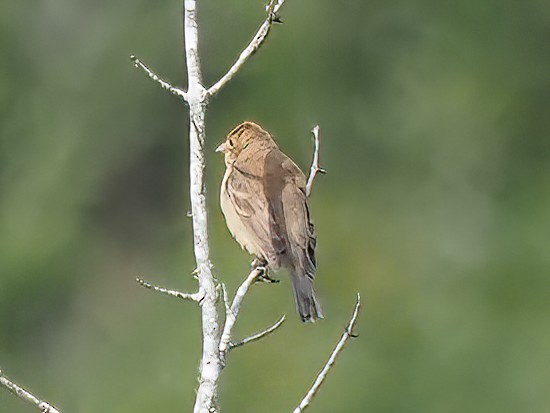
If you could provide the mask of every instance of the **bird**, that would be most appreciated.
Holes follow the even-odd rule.
[[[297,165],[284,153],[280,150],[271,134],[256,123],[245,121],[230,131],[225,140],[215,151],[223,153],[226,168],[222,181],[220,193],[220,204],[229,231],[242,248],[255,257],[264,267],[276,270],[284,268],[290,272],[296,309],[303,322],[314,322],[323,317],[323,312],[314,289],[314,281],[316,269],[315,247],[316,239],[315,227],[311,221],[306,193],[306,177]]]

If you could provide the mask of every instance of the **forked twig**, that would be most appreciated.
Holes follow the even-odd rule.
[[[348,325],[345,329],[340,339],[320,373],[317,376],[315,381],[304,398],[302,400],[299,406],[294,409],[293,413],[301,413],[310,403],[324,381],[329,371],[334,364],[337,357],[344,347],[350,337],[356,337],[352,332],[357,318],[360,306],[360,294],[357,292],[357,299],[353,314]]]

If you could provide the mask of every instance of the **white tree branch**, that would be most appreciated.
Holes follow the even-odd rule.
[[[267,8],[267,17],[251,41],[241,53],[238,58],[225,74],[213,85],[208,90],[208,95],[212,96],[219,92],[237,73],[252,55],[256,52],[266,39],[273,23],[278,21],[277,13],[286,1],[284,0],[271,0]]]
[[[184,0],[184,35],[188,85],[187,100],[189,107],[190,183],[189,187],[193,228],[194,250],[199,286],[199,290],[204,291],[204,297],[201,303],[202,335],[202,354],[200,366],[199,386],[197,390],[194,408],[194,413],[210,413],[218,411],[217,392],[218,381],[222,368],[219,350],[219,325],[217,307],[217,283],[212,274],[212,267],[209,256],[208,232],[204,174],[205,163],[204,154],[205,128],[205,116],[207,105],[207,94],[203,85],[198,45],[197,0]]]
[[[173,86],[169,83],[165,81],[158,76],[137,57],[131,54],[130,59],[136,68],[141,68],[149,77],[160,85],[164,89],[186,101],[187,99],[187,94],[182,90],[178,88]]]
[[[219,345],[220,356],[223,362],[226,352],[227,352],[231,338],[232,329],[235,323],[240,310],[241,305],[248,290],[251,285],[265,272],[265,268],[261,267],[255,267],[239,287],[231,305],[228,309],[226,305],[226,319]]]
[[[204,291],[200,290],[195,293],[184,293],[176,290],[164,288],[150,283],[136,276],[136,281],[142,286],[148,289],[170,296],[186,300],[194,301],[200,303],[204,297]]]
[[[38,398],[31,393],[9,379],[3,374],[2,370],[0,370],[0,385],[4,387],[17,396],[22,399],[28,402],[33,404],[44,413],[61,413],[55,407],[48,403]]]
[[[318,391],[325,379],[329,371],[334,364],[339,354],[343,349],[348,340],[352,337],[355,337],[352,332],[357,318],[360,306],[360,293],[357,294],[357,299],[353,313],[349,323],[336,346],[332,352],[326,364],[316,378],[316,379],[312,386],[306,395],[302,400],[299,406],[294,409],[293,413],[301,413],[304,409],[308,407],[311,401]]]
[[[327,170],[325,170],[319,166],[319,155],[320,143],[319,132],[320,128],[317,124],[312,130],[312,132],[314,139],[314,154],[311,167],[309,176],[306,187],[306,196],[309,197],[311,192],[314,180],[317,174],[320,173],[325,174]]]
[[[234,343],[230,341],[228,346],[228,350],[231,350],[235,348],[241,347],[247,344],[261,339],[270,334],[276,330],[282,325],[286,318],[286,315],[283,315],[275,324],[268,328],[246,338],[238,342]]]

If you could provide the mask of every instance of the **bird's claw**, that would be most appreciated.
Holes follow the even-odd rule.
[[[279,283],[280,281],[269,276],[268,272],[266,267],[257,267],[257,269],[261,271],[257,278],[256,278],[255,282],[274,283]]]
[[[252,262],[251,263],[251,270],[253,270],[260,267],[264,267],[264,270],[267,266],[267,262],[258,258],[254,258]],[[265,273],[265,270],[264,271]]]

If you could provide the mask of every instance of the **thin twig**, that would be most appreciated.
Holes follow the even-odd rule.
[[[35,405],[44,413],[61,413],[55,407],[48,403],[38,398],[3,375],[3,373],[0,369],[0,385],[1,385],[20,398]]]
[[[283,315],[275,324],[268,328],[262,331],[248,337],[236,343],[230,342],[228,346],[228,350],[232,350],[232,349],[240,347],[252,342],[257,341],[270,334],[280,327],[286,319],[286,315]]]
[[[263,267],[255,267],[239,287],[234,298],[230,308],[227,307],[225,323],[221,337],[219,347],[220,354],[223,359],[229,347],[232,329],[236,321],[243,300],[250,286],[257,280],[259,276],[263,274],[265,270]]]
[[[256,52],[266,39],[273,23],[279,21],[277,13],[285,2],[285,0],[272,0],[267,7],[267,15],[266,19],[260,27],[251,41],[241,53],[238,58],[226,73],[213,85],[208,90],[208,95],[213,96],[223,88],[235,75],[252,55]]]
[[[319,132],[320,128],[317,124],[312,130],[312,133],[314,137],[314,154],[310,170],[310,174],[307,182],[306,189],[306,196],[309,197],[312,189],[313,183],[315,178],[318,173],[325,174],[327,170],[325,170],[319,166],[319,153],[320,143]]]
[[[334,364],[337,357],[344,347],[350,337],[356,337],[352,332],[357,318],[360,306],[360,294],[357,292],[357,301],[351,318],[349,323],[336,346],[332,352],[327,362],[317,377],[311,388],[301,402],[299,406],[294,409],[293,413],[300,413],[306,408],[307,408],[313,398],[316,394],[331,368]]]
[[[146,288],[163,294],[182,299],[187,300],[195,301],[200,303],[204,297],[204,292],[200,290],[195,293],[184,293],[176,290],[164,288],[150,283],[136,276],[136,281],[142,286]]]
[[[130,59],[136,68],[140,68],[145,71],[145,72],[151,79],[160,84],[161,88],[162,88],[177,96],[186,101],[187,101],[187,94],[182,90],[178,88],[173,86],[167,82],[162,79],[157,75],[137,57],[131,54]]]

